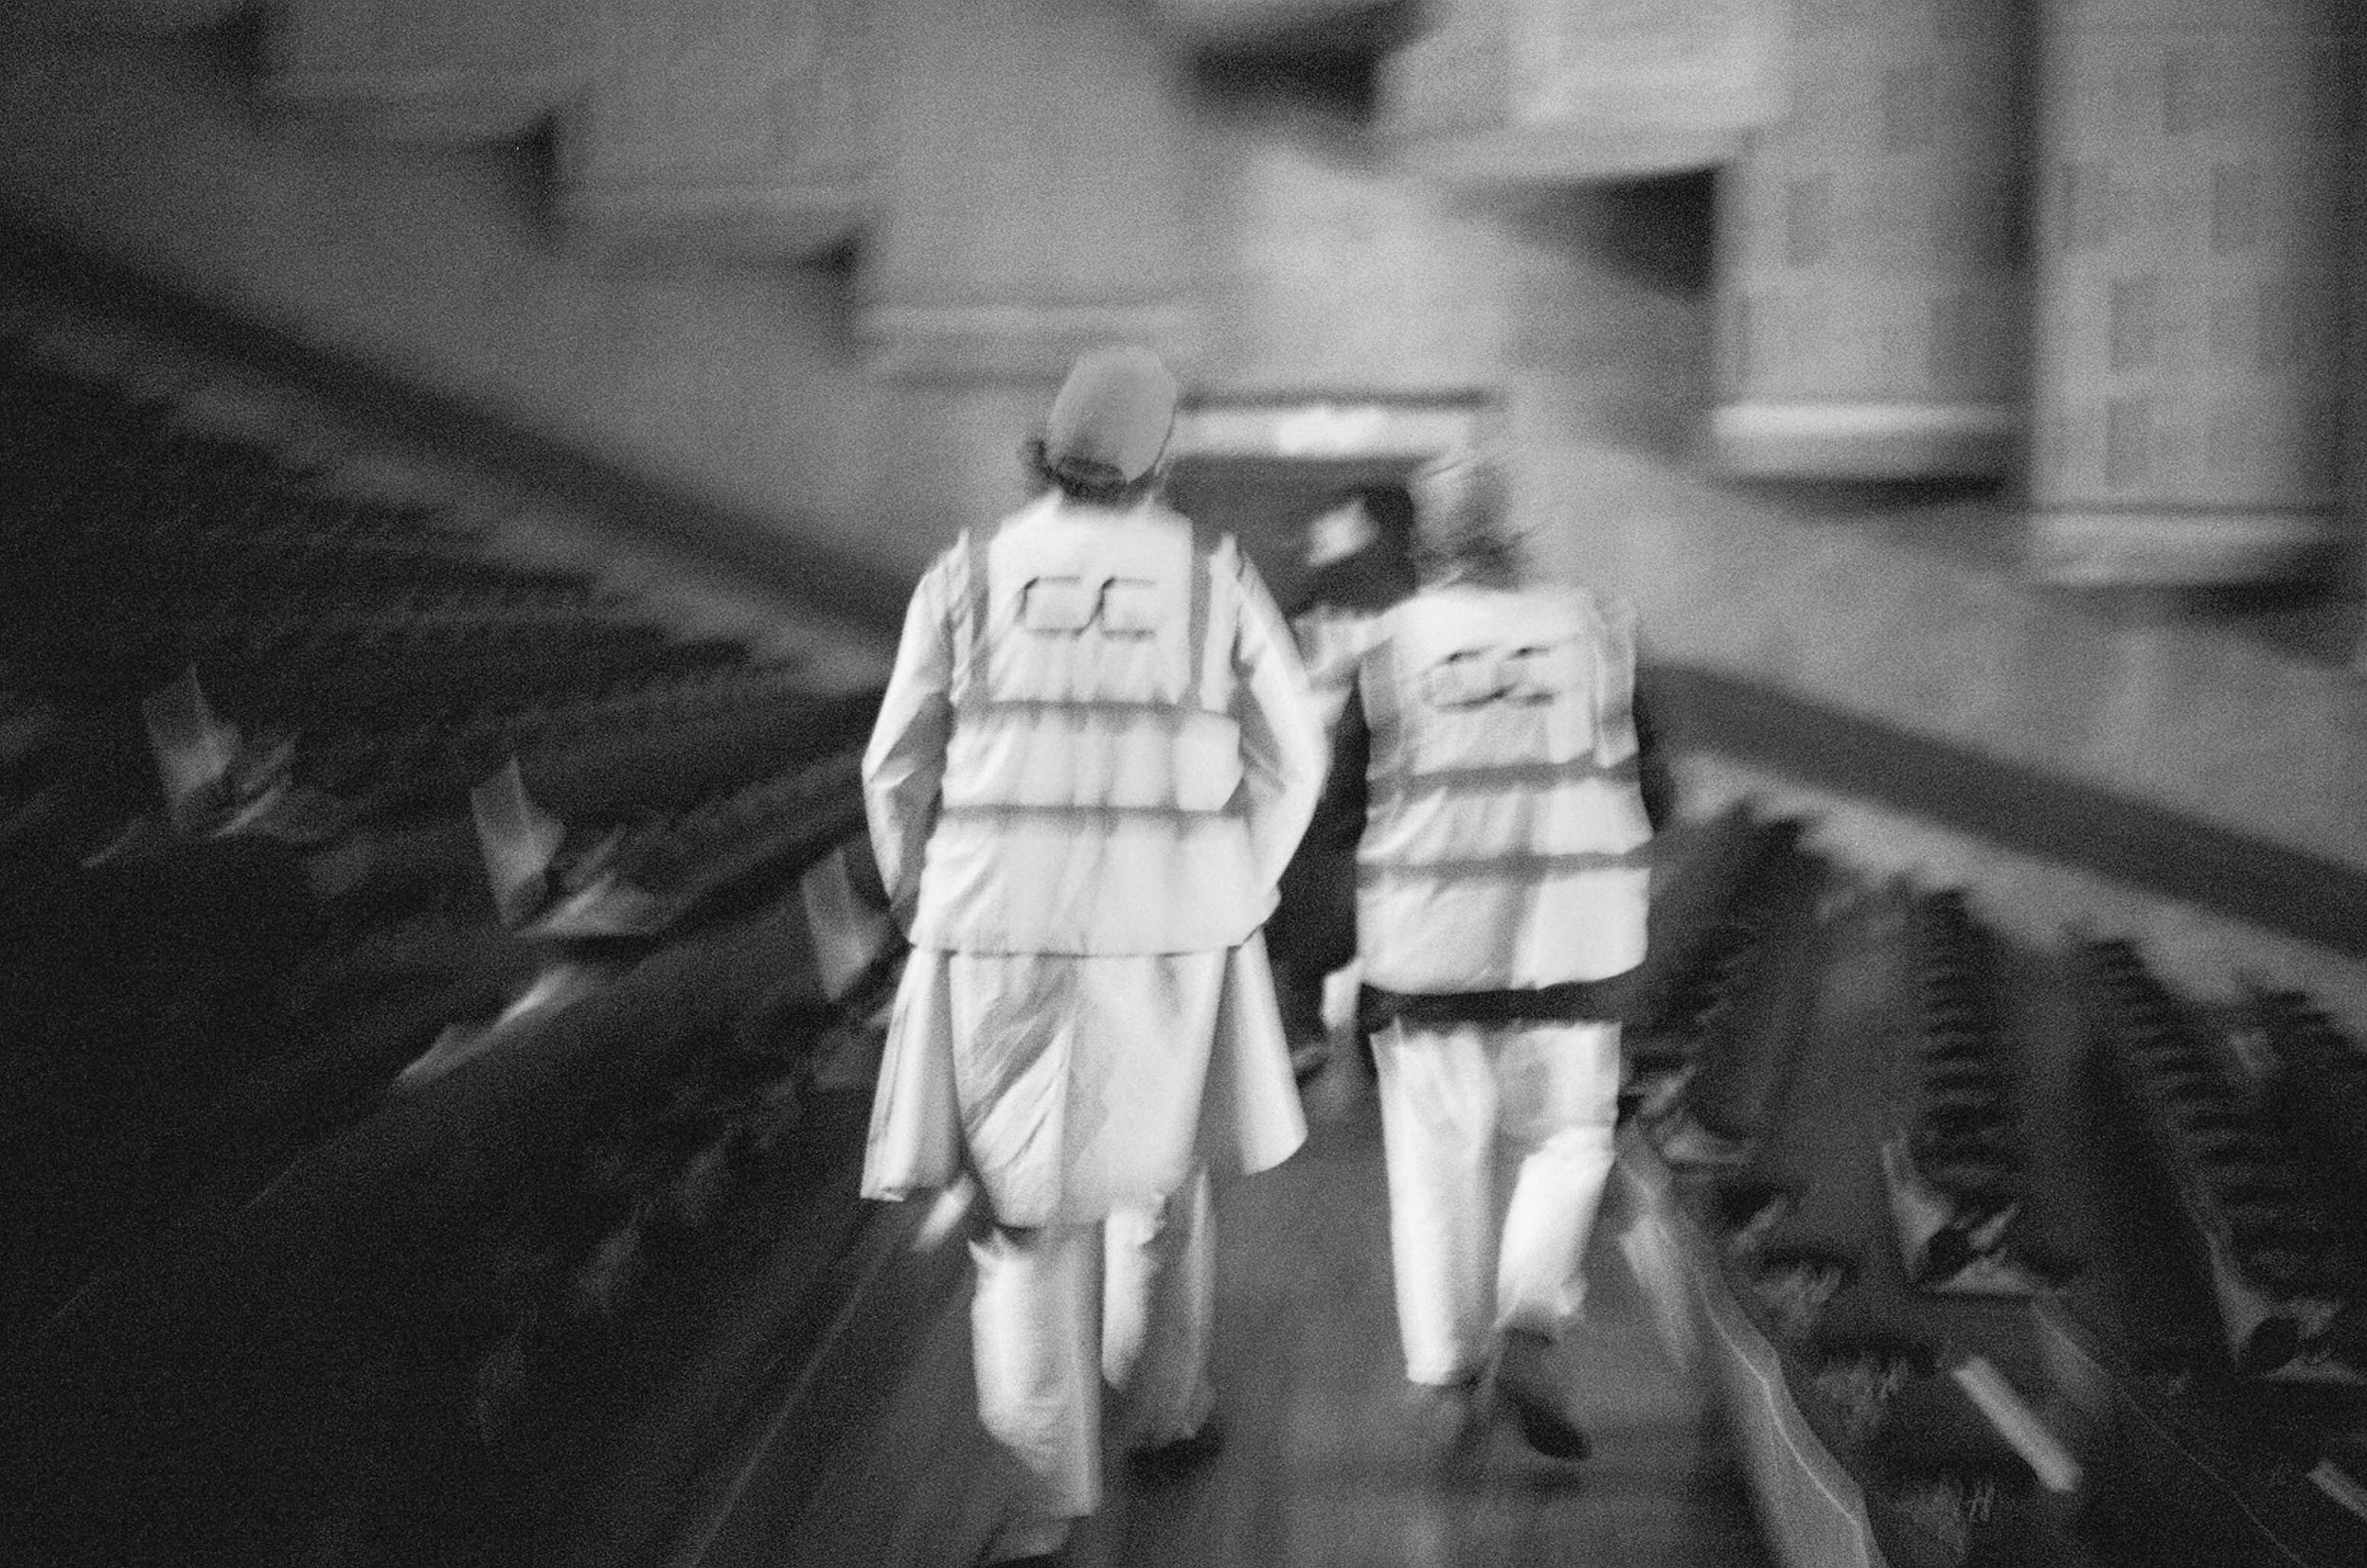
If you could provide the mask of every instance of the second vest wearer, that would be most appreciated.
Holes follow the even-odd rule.
[[[1498,589],[1460,583],[1421,594],[1387,611],[1357,680],[1371,743],[1369,814],[1359,848],[1359,929],[1366,983],[1394,992],[1434,993],[1533,989],[1605,978],[1631,969],[1644,956],[1650,829],[1639,783],[1637,737],[1630,710],[1635,657],[1632,621],[1625,608],[1575,589]]]

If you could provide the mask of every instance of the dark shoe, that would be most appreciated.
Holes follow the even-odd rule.
[[[1303,1087],[1323,1071],[1331,1060],[1331,1045],[1326,1039],[1318,1037],[1293,1042],[1289,1049],[1294,1078]]]
[[[1515,1417],[1525,1441],[1538,1452],[1556,1459],[1583,1460],[1591,1452],[1591,1441],[1567,1408],[1559,1383],[1550,1366],[1551,1341],[1530,1330],[1511,1329],[1504,1334],[1495,1370],[1495,1390]]]
[[[1131,1452],[1126,1461],[1129,1471],[1140,1482],[1154,1484],[1177,1480],[1203,1467],[1220,1452],[1225,1436],[1221,1418],[1212,1415],[1198,1431],[1187,1436]]]
[[[1480,1379],[1475,1376],[1449,1384],[1413,1384],[1408,1403],[1413,1424],[1427,1453],[1434,1460],[1450,1463],[1475,1450],[1487,1430]]]

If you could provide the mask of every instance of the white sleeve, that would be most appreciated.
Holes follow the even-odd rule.
[[[914,921],[926,846],[935,823],[951,727],[952,629],[949,612],[957,599],[948,580],[960,555],[958,550],[941,558],[921,579],[909,605],[896,660],[863,764],[864,801],[872,846],[881,879],[899,920],[909,933]]]
[[[1236,708],[1241,735],[1245,809],[1256,868],[1270,898],[1308,826],[1321,790],[1328,752],[1325,726],[1291,635],[1254,567],[1235,550],[1239,606],[1236,649]]]

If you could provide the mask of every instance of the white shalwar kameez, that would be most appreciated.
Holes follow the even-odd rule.
[[[891,1025],[863,1181],[867,1197],[902,1198],[974,1175],[996,1223],[977,1243],[973,1330],[981,1420],[1030,1475],[1036,1514],[1052,1523],[1094,1512],[1100,1496],[1099,1384],[1123,1390],[1125,1440],[1144,1449],[1195,1434],[1214,1408],[1208,1363],[1214,1296],[1209,1177],[1278,1165],[1304,1141],[1305,1128],[1257,927],[1272,908],[1274,884],[1314,806],[1326,743],[1281,617],[1229,540],[1203,549],[1183,519],[1151,503],[1120,512],[1048,497],[1009,519],[987,543],[967,539],[935,563],[917,588],[864,768],[875,854],[915,943]]]
[[[1582,1257],[1612,1164],[1619,1066],[1619,1025],[1559,1011],[1554,998],[1628,970],[1643,957],[1650,828],[1642,803],[1632,711],[1633,633],[1624,608],[1572,590],[1506,591],[1450,585],[1428,589],[1382,615],[1357,674],[1370,742],[1370,817],[1360,844],[1359,947],[1369,985],[1444,1005],[1406,1010],[1374,1038],[1391,1198],[1393,1268],[1408,1378],[1445,1386],[1475,1378],[1507,1328],[1557,1339],[1583,1309]]]

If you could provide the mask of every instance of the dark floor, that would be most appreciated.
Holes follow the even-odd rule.
[[[1629,1215],[1615,1180],[1592,1251],[1589,1326],[1565,1358],[1589,1409],[1596,1453],[1578,1467],[1539,1459],[1504,1425],[1469,1463],[1450,1472],[1425,1459],[1408,1416],[1389,1285],[1385,1195],[1376,1104],[1360,1084],[1317,1111],[1310,1145],[1279,1170],[1236,1182],[1219,1194],[1220,1280],[1218,1381],[1229,1439],[1215,1462],[1188,1479],[1142,1488],[1113,1459],[1105,1508],[1072,1539],[1067,1560],[1077,1568],[1484,1568],[1581,1563],[1633,1568],[1762,1568],[1771,1560],[1759,1541],[1736,1463],[1694,1379],[1669,1361],[1618,1243]],[[969,1387],[966,1300],[949,1303],[891,1411],[870,1428],[869,1454],[836,1454],[816,1510],[767,1551],[744,1537],[726,1557],[776,1563],[853,1560],[834,1555],[859,1549],[868,1560],[926,1565],[967,1563],[1000,1503],[980,1487]],[[888,1476],[914,1474],[916,1446],[971,1476],[967,1496],[931,1496],[925,1484],[884,1496]],[[898,1509],[893,1549],[880,1555],[881,1509]]]

